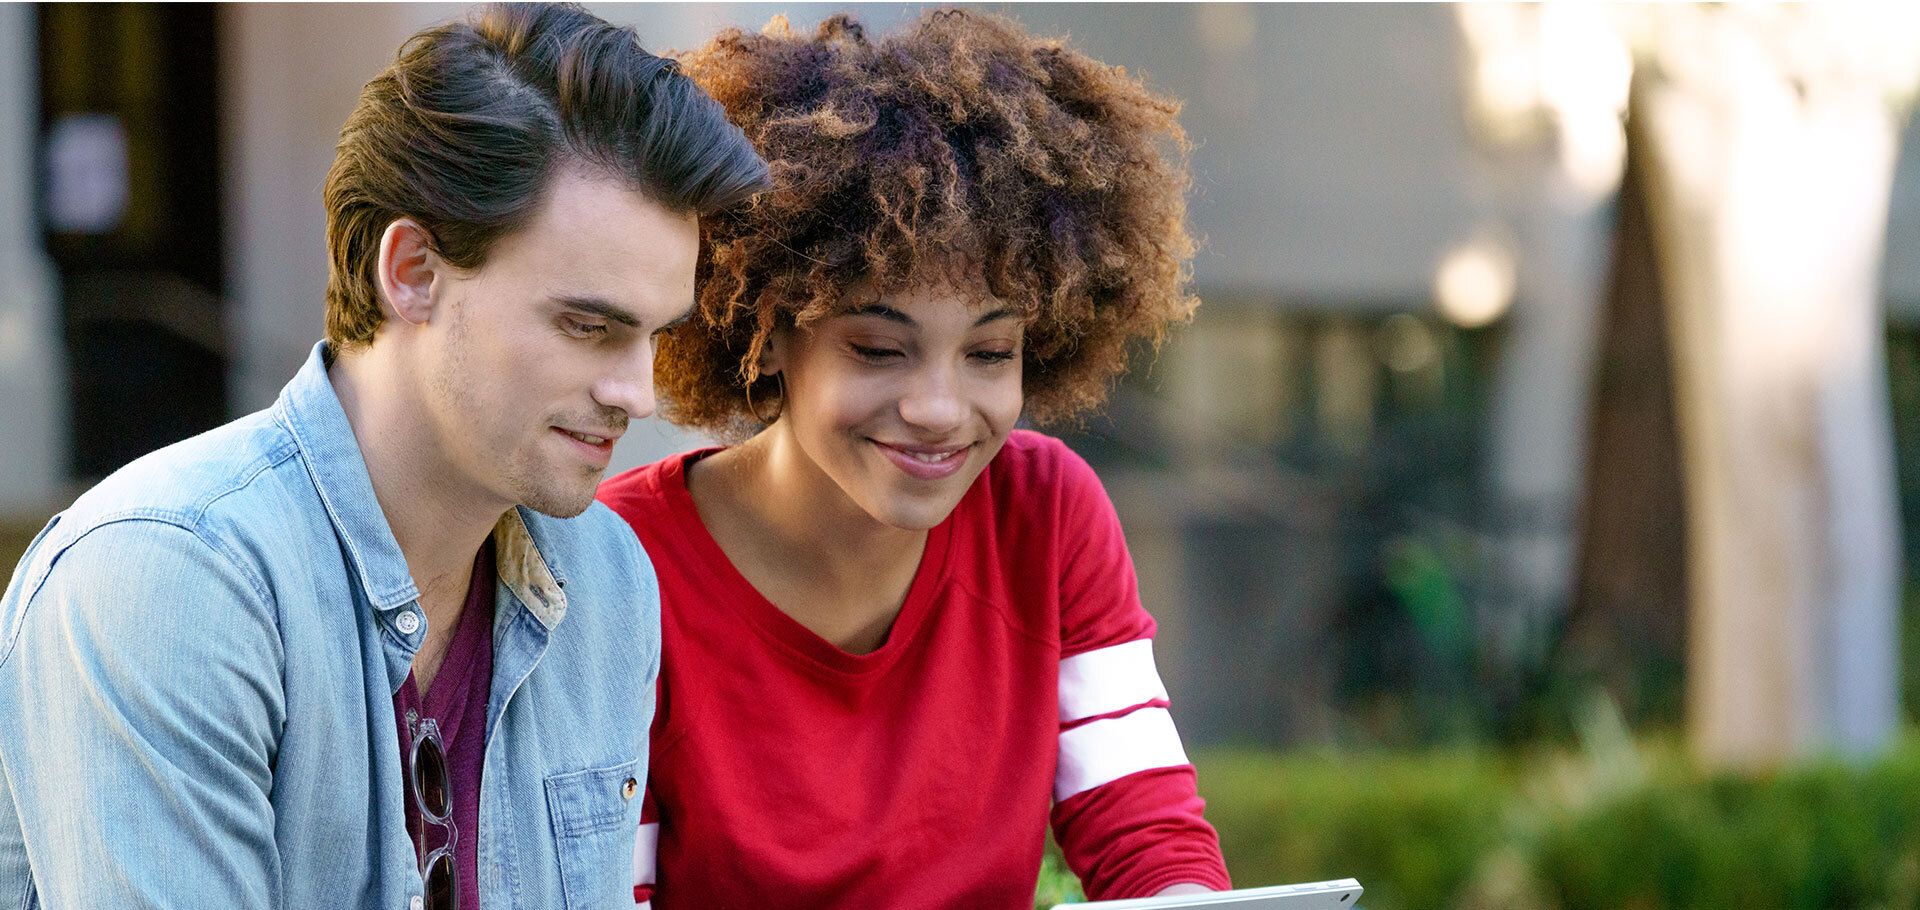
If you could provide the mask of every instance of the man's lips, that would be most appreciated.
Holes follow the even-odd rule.
[[[936,480],[951,476],[960,470],[966,462],[971,445],[953,445],[935,446],[887,443],[877,440],[870,440],[893,464],[909,476],[923,480]]]
[[[618,439],[621,434],[617,432],[606,434],[595,434],[558,427],[553,428],[559,431],[589,445],[597,446],[604,445],[610,446]]]
[[[597,461],[603,468],[610,459],[615,442],[619,434],[604,435],[581,432],[558,427],[551,427],[554,432],[593,461]]]

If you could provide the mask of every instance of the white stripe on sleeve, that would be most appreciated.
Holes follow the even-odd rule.
[[[656,857],[659,829],[659,823],[647,823],[639,826],[633,856],[633,882],[635,887],[655,884],[656,872]]]
[[[1140,705],[1157,699],[1166,700],[1168,695],[1154,662],[1152,652],[1152,638],[1134,641],[1093,650],[1061,660],[1059,666],[1059,721],[1064,723]]]
[[[1162,708],[1144,708],[1123,716],[1101,719],[1060,733],[1054,795],[1058,802],[1133,773],[1152,769],[1189,765],[1169,710]]]

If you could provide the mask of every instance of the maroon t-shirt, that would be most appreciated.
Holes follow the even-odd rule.
[[[401,743],[403,773],[408,774],[413,725],[407,714],[436,720],[446,748],[451,799],[451,821],[455,831],[454,855],[460,910],[479,910],[477,868],[478,812],[486,736],[486,721],[493,660],[492,635],[496,571],[493,545],[490,538],[476,558],[468,596],[444,659],[424,701],[411,672],[393,699]],[[446,844],[446,827],[428,824],[422,840],[422,821],[410,779],[406,783],[406,824],[418,852],[416,860]]]

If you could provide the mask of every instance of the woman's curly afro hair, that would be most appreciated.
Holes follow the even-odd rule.
[[[732,28],[680,59],[685,72],[719,101],[770,165],[775,187],[744,208],[704,217],[694,318],[663,337],[656,368],[665,415],[674,422],[737,437],[758,428],[751,406],[779,400],[780,387],[756,370],[761,351],[775,328],[804,325],[840,310],[845,291],[867,278],[880,294],[906,287],[958,250],[988,291],[1020,312],[1025,321],[1024,388],[1028,418],[1052,424],[1100,404],[1138,339],[1158,346],[1171,324],[1189,318],[1198,301],[1186,290],[1194,244],[1184,224],[1188,142],[1177,121],[1178,103],[1152,94],[1121,67],[1110,67],[999,17],[966,10],[936,10],[878,44],[845,12],[827,19],[811,37],[798,36],[778,17],[758,36]]]

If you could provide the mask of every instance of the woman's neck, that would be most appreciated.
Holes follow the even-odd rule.
[[[704,515],[707,502],[750,524],[757,550],[791,553],[796,568],[819,570],[829,576],[871,577],[872,568],[904,562],[918,564],[927,532],[893,527],[880,523],[857,504],[777,424],[747,442],[715,454],[703,462],[699,471],[707,476],[688,482]]]
[[[928,532],[885,526],[856,504],[777,424],[748,441],[699,461],[690,469],[687,482],[701,520],[742,575],[772,603],[826,639],[857,653],[877,648],[903,602],[924,552]]]

